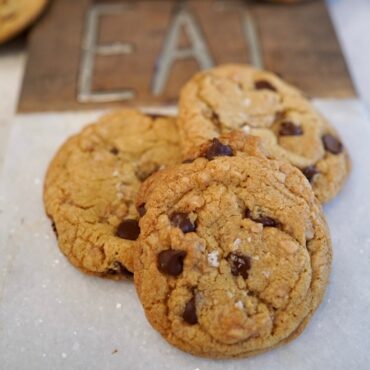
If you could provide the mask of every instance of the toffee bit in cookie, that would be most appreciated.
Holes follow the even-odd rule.
[[[257,80],[259,81],[255,81],[255,89],[259,90],[263,89],[267,89],[275,92],[277,91],[275,87],[269,82],[265,80]]]
[[[301,170],[304,175],[308,180],[310,183],[312,182],[315,175],[319,173],[319,172],[314,165],[313,165],[306,167]]]
[[[231,147],[227,145],[223,144],[216,138],[213,138],[210,146],[207,150],[205,155],[208,160],[211,160],[219,156],[233,156],[233,151]]]
[[[333,154],[340,154],[343,150],[343,146],[342,144],[337,138],[330,134],[326,134],[322,136],[322,140],[325,150]]]
[[[303,129],[299,126],[289,121],[286,121],[282,122],[280,127],[279,134],[281,136],[299,136],[303,134]]]
[[[118,155],[119,154],[119,150],[115,147],[114,147],[110,149],[110,153],[114,155]]]
[[[54,221],[52,221],[51,225],[52,229],[58,239],[58,234],[56,226]]]
[[[192,232],[196,230],[196,225],[191,222],[188,216],[188,214],[179,212],[174,212],[169,218],[172,225],[181,229],[183,233],[185,233]]]
[[[144,216],[146,212],[145,203],[143,203],[137,207],[137,211],[138,211],[140,217],[143,217]]]
[[[140,228],[137,220],[131,219],[126,219],[119,224],[116,231],[116,236],[121,238],[123,239],[132,240],[136,240],[138,237],[140,233]]]
[[[249,274],[248,273],[251,267],[251,258],[248,256],[243,255],[235,252],[231,252],[227,257],[227,261],[229,262],[231,269],[231,273],[235,276],[241,275],[244,279],[247,279]]]
[[[186,251],[180,250],[166,250],[159,253],[157,257],[157,266],[159,271],[165,274],[173,276],[177,276],[181,274],[183,270],[183,265],[184,259],[186,255]]]
[[[183,317],[184,321],[191,325],[194,325],[198,323],[198,320],[196,312],[196,306],[195,297],[193,294],[193,297],[186,303],[185,308],[183,313]]]
[[[118,261],[114,261],[110,268],[107,269],[106,272],[107,275],[120,275],[128,277],[132,277],[133,275],[133,273],[131,272]]]

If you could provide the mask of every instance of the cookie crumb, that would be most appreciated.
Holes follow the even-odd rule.
[[[118,351],[119,350],[115,349],[112,351],[112,354],[116,354]]]
[[[117,303],[116,306],[117,309],[119,309],[123,306],[122,305],[121,303]]]
[[[218,258],[219,252],[216,250],[208,254],[208,261],[209,265],[213,267],[217,267],[219,266],[219,262]]]

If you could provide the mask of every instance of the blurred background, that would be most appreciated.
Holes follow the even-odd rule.
[[[248,62],[273,71],[304,90],[309,96],[324,98],[354,98],[356,92],[369,110],[370,104],[370,8],[370,0],[315,0],[227,1],[214,0],[184,1],[156,0],[152,1],[128,0],[124,1],[62,0],[2,0],[0,4],[0,161],[4,154],[4,147],[15,112],[62,111],[121,105],[150,106],[175,105],[178,89],[197,69],[227,62]]]

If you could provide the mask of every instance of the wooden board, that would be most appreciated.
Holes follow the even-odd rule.
[[[274,71],[312,96],[321,97],[349,97],[355,94],[348,71],[323,0],[315,1],[294,5],[279,5],[246,1],[192,0],[187,1],[147,0],[104,1],[82,0],[54,0],[46,14],[29,37],[29,54],[18,109],[22,112],[100,108],[115,106],[162,106],[176,103],[180,88],[197,70],[219,64],[232,62],[249,63]]]

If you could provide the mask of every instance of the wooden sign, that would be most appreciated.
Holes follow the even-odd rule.
[[[167,106],[176,103],[181,86],[198,70],[224,63],[248,63],[274,71],[312,96],[323,97],[346,97],[354,95],[353,87],[337,40],[323,0],[293,5],[281,5],[244,1],[195,0],[183,1],[151,0],[102,1],[82,0],[54,0],[42,20],[30,36],[28,60],[19,105],[20,112],[81,109],[112,106]]]

